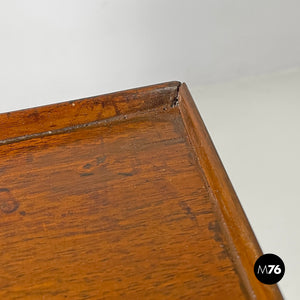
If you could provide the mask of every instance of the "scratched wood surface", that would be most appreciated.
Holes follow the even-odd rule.
[[[198,145],[194,135],[200,136],[206,130],[196,126],[198,113],[193,111],[186,86],[176,82],[164,84],[54,105],[0,115],[0,264],[0,299],[7,299],[282,299],[276,286],[265,286],[254,280],[247,259],[239,254],[243,248],[253,261],[261,252],[249,225],[238,202],[233,208],[229,198],[227,210],[237,214],[238,220],[247,230],[248,237],[238,240],[230,230],[230,220],[219,204],[231,196],[225,194],[226,199],[220,199],[215,190],[219,180],[209,177],[207,163],[201,159],[204,151],[215,157],[215,153],[204,144]],[[222,166],[209,172],[223,175]],[[187,126],[196,128],[191,132]]]

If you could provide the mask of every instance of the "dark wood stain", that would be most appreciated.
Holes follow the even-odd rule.
[[[14,212],[18,209],[19,205],[18,201],[13,197],[8,188],[0,188],[0,210],[4,213],[6,214],[10,214]]]
[[[80,176],[82,177],[91,176],[95,174],[93,173],[81,173]]]
[[[253,265],[261,251],[216,153],[206,130],[185,85],[178,82],[171,82],[162,84],[48,106],[0,115],[0,170],[5,170],[0,175],[0,299],[263,299],[282,299],[277,286],[265,286],[254,280]]]
[[[118,175],[125,176],[133,176],[133,173],[127,172],[119,172]]]

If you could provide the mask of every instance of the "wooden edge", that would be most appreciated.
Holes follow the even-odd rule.
[[[283,299],[281,294],[277,285],[265,285],[258,281],[254,273],[254,264],[257,258],[263,254],[245,214],[227,174],[214,146],[207,130],[188,89],[185,83],[180,86],[178,98],[179,107],[191,143],[197,155],[212,194],[215,199],[220,212],[222,221],[224,224],[226,237],[231,251],[234,254],[232,258],[251,299]]]
[[[60,132],[73,129],[89,123],[101,121],[120,116],[126,117],[126,115],[168,104],[172,104],[172,102],[177,96],[180,82],[173,81],[171,82],[163,83],[109,94],[44,106],[0,114],[0,145],[28,139],[35,137],[56,134]]]

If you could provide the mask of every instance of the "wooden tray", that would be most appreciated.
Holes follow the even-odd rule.
[[[255,260],[261,255],[261,251],[206,129],[185,84],[171,82],[157,85],[0,115],[0,299],[7,299],[282,299],[277,286],[264,285],[255,278],[253,268]]]

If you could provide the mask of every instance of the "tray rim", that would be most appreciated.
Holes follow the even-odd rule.
[[[219,156],[207,129],[186,84],[184,83],[180,85],[178,98],[180,110],[190,142],[197,156],[199,162],[209,186],[209,190],[215,200],[220,219],[223,224],[224,233],[231,250],[234,255],[232,258],[242,279],[245,284],[249,294],[252,299],[283,299],[277,284],[271,285],[265,285],[259,282],[255,276],[254,271],[254,264],[258,257],[263,254],[252,228],[239,200],[223,164]]]
[[[84,127],[102,122],[106,122],[132,114],[151,109],[164,105],[171,106],[175,98],[177,98],[180,82],[176,81],[172,81],[163,83],[111,93],[85,98],[19,110],[0,114],[0,145],[7,144],[44,136],[53,135],[78,129]],[[143,101],[145,97],[148,101]]]

